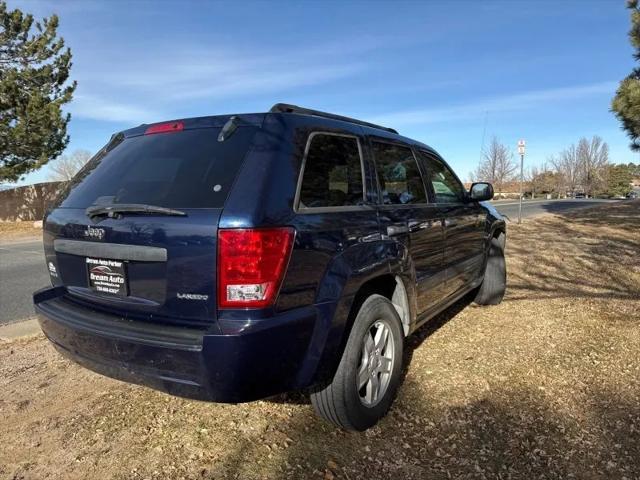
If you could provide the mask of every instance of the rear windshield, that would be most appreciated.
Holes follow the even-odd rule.
[[[218,142],[219,128],[192,129],[180,132],[137,136],[122,140],[109,148],[107,153],[99,153],[81,170],[71,183],[65,197],[60,206],[64,208],[84,208],[98,204],[123,203],[146,204],[174,208],[218,208],[222,207],[256,131],[257,127],[244,126],[237,129],[232,136],[222,142]]]

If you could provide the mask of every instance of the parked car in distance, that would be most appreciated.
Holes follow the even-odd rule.
[[[636,191],[630,191],[626,196],[626,198],[631,199],[637,199],[638,197],[638,192]]]
[[[399,135],[395,130],[345,117],[279,103],[266,113],[211,116],[144,125],[117,133],[72,180],[44,221],[44,247],[52,285],[34,293],[34,303],[43,332],[62,354],[99,373],[185,397],[220,402],[246,402],[292,390],[308,388],[316,411],[327,420],[346,429],[365,430],[384,416],[393,401],[401,379],[404,339],[431,318],[472,291],[478,305],[499,304],[505,292],[505,221],[491,205],[481,203],[492,198],[494,189],[487,183],[474,183],[468,192],[439,154],[427,145]]]

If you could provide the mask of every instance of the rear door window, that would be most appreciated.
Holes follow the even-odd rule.
[[[339,207],[360,205],[364,204],[363,170],[359,144],[356,137],[324,133],[313,133],[308,140],[307,154],[305,158],[299,196],[299,208]]]
[[[412,204],[427,203],[427,198],[421,174],[414,156],[410,148],[398,145],[373,141],[372,145],[377,173],[384,204]]]
[[[65,198],[60,206],[64,208],[84,208],[98,204],[125,203],[146,204],[171,208],[222,208],[224,202],[258,127],[239,127],[231,137],[222,142],[216,141],[220,128],[189,129],[179,132],[144,135],[121,139],[91,159],[70,184]]]

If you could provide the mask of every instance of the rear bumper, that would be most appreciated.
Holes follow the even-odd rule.
[[[213,334],[207,331],[128,320],[84,307],[65,299],[63,287],[43,289],[34,294],[34,304],[42,330],[60,353],[81,365],[101,374],[121,380],[151,387],[177,396],[221,402],[241,402],[254,400],[309,385],[317,369],[319,357],[310,346],[318,335],[317,329],[326,324],[326,308],[307,307],[293,310],[260,320],[238,319],[232,334]]]

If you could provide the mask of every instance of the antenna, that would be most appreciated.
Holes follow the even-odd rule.
[[[487,120],[488,116],[488,112],[486,109],[485,113],[484,124],[482,138],[479,156],[479,163],[483,162],[482,161],[482,157],[484,149],[485,140],[486,134]]]

